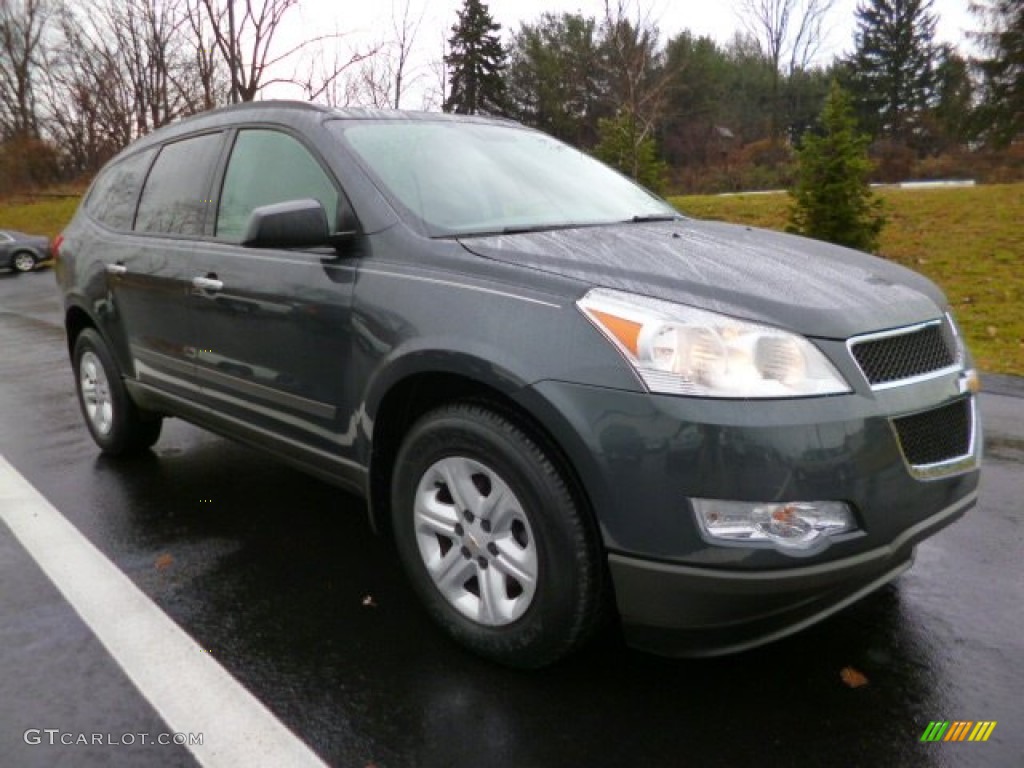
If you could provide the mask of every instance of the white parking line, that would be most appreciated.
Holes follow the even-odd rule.
[[[322,760],[135,586],[0,455],[0,518],[52,581],[174,733],[204,733],[202,745],[185,744],[201,765],[213,767],[262,766],[324,766]]]

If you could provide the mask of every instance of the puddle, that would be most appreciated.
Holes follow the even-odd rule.
[[[986,434],[985,438],[984,453],[985,458],[1000,460],[1024,465],[1024,439],[1015,438],[996,435]]]

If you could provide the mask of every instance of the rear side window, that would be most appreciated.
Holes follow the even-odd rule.
[[[156,150],[152,149],[131,156],[117,162],[105,169],[97,179],[90,193],[86,206],[87,211],[96,219],[105,225],[114,229],[127,230],[131,229],[139,194],[146,172]]]
[[[240,130],[234,145],[223,183],[216,232],[217,237],[235,241],[240,240],[252,211],[258,207],[297,199],[312,198],[320,201],[325,209],[331,230],[335,231],[338,205],[338,193],[329,176],[306,148],[294,138],[281,132],[262,129]]]
[[[163,146],[146,180],[139,206],[135,224],[136,231],[187,235],[202,235],[209,201],[210,177],[218,158],[223,134],[216,133],[183,140]]]

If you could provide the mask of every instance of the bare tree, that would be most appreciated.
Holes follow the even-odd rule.
[[[183,83],[178,83],[178,88],[186,102],[188,114],[214,108],[217,104],[227,101],[229,93],[226,70],[223,60],[217,55],[217,45],[212,26],[203,11],[202,0],[184,0],[183,12],[188,25],[186,34],[190,37],[193,51],[185,70],[188,75]]]
[[[49,40],[41,107],[45,112],[46,133],[65,153],[68,168],[75,173],[94,171],[104,160],[134,139],[185,115],[214,105],[218,80],[215,67],[197,66],[193,33],[183,0],[99,0],[84,12],[81,6],[63,5]]]
[[[404,0],[400,19],[393,1],[392,8],[392,28],[394,36],[394,92],[393,105],[395,109],[399,109],[404,86],[408,85],[406,78],[408,74],[409,59],[421,24],[425,10],[421,10],[419,17],[413,20],[410,15],[410,0]]]
[[[758,41],[773,67],[779,72],[787,75],[796,70],[807,69],[821,51],[827,32],[825,22],[837,0],[740,0],[739,11],[744,26]]]
[[[34,90],[43,54],[42,45],[44,32],[53,10],[49,0],[0,0],[0,134],[6,137],[34,137],[39,135],[39,127]]]
[[[178,0],[109,0],[93,8],[92,23],[97,35],[108,37],[114,45],[122,74],[132,89],[134,102],[133,109],[137,135],[141,135],[168,123],[182,113],[184,101],[174,81],[181,82],[180,72],[185,66],[182,54],[182,34],[185,18]]]
[[[371,94],[370,103],[374,106],[385,106],[388,92],[387,82],[380,82],[374,66],[381,49],[381,44],[376,44],[363,51],[353,50],[344,55],[337,46],[321,47],[315,50],[305,63],[304,74],[294,74],[290,81],[301,88],[307,100],[323,102],[329,106],[339,106],[366,105],[365,93]],[[336,32],[335,37],[343,37],[342,33]],[[357,68],[355,74],[350,73],[353,68]]]
[[[209,28],[214,44],[213,48],[226,67],[229,80],[229,102],[253,101],[261,89],[273,83],[305,84],[293,77],[268,77],[270,72],[308,47],[341,36],[338,32],[308,38],[296,45],[281,52],[275,51],[273,44],[286,15],[299,4],[299,0],[197,0],[187,5],[189,15],[203,17],[189,21],[192,28]]]
[[[446,61],[448,53],[448,43],[446,35],[442,29],[441,35],[440,57],[430,61],[429,67],[432,84],[425,91],[423,95],[421,109],[425,111],[439,110],[448,99],[448,85],[450,75]]]
[[[788,76],[799,70],[806,70],[820,52],[827,36],[826,19],[834,7],[836,0],[740,0],[738,13],[745,28],[758,42],[772,70],[772,134],[777,137],[779,130],[778,120],[780,83],[783,76]]]
[[[121,69],[118,50],[105,35],[100,34],[85,20],[78,18],[67,6],[59,14],[57,31],[60,35],[48,52],[45,70],[46,76],[41,101],[45,116],[46,131],[52,141],[62,147],[68,172],[73,175],[95,171],[106,160],[135,137],[134,98],[131,85]]]
[[[662,115],[671,77],[664,69],[658,41],[659,31],[649,8],[643,7],[639,1],[631,4],[625,0],[604,0],[604,41],[608,82],[611,88],[610,96],[617,111],[628,116],[632,124],[631,135],[636,149],[652,135]]]
[[[392,0],[391,39],[380,41],[372,47],[370,52],[360,58],[361,66],[356,71],[345,76],[343,88],[335,89],[344,92],[344,104],[350,106],[371,106],[377,108],[400,108],[403,93],[420,75],[410,68],[410,61],[417,34],[422,23],[423,13],[417,18],[412,18],[409,0],[404,0],[400,10]]]

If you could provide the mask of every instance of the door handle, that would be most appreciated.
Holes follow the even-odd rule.
[[[220,280],[213,277],[196,276],[192,280],[192,285],[199,290],[216,292],[223,289],[223,282]]]
[[[121,262],[107,264],[105,267],[106,272],[112,275],[123,275],[128,272],[128,268]]]

